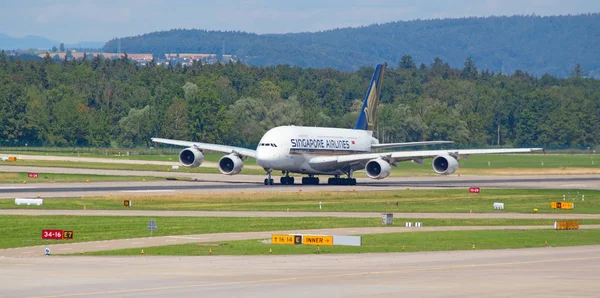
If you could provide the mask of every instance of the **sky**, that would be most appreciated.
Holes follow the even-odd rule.
[[[82,0],[78,1],[62,0],[0,0],[0,32],[16,38],[31,35],[41,36],[67,44],[88,41],[107,41],[111,39],[179,28],[229,31],[233,30],[260,33],[312,32],[337,28],[363,26],[379,23],[420,19],[451,18],[472,16],[525,15],[561,15],[600,12],[600,0],[433,0],[236,0],[103,0]]]

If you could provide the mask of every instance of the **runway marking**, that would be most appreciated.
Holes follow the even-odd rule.
[[[145,242],[143,242],[133,242],[130,244],[141,244]]]
[[[72,250],[72,248],[62,248],[59,250]]]
[[[0,189],[32,189],[35,187],[16,187],[10,186],[12,187],[0,187]]]
[[[169,236],[167,237],[181,239],[199,240],[204,240],[205,238],[196,237],[192,237],[178,236]]]
[[[95,247],[107,247],[111,245],[109,245],[98,245]]]
[[[122,191],[120,192],[133,193],[144,193],[161,192],[173,192],[176,190],[162,190],[159,189],[155,190],[136,190]]]
[[[377,275],[412,272],[419,271],[440,271],[458,269],[464,269],[488,267],[506,266],[511,265],[521,265],[543,263],[551,263],[571,261],[583,261],[600,259],[600,256],[596,257],[571,258],[559,259],[552,259],[532,261],[512,262],[462,265],[444,266],[437,266],[418,268],[413,268],[398,270],[350,273],[328,275],[324,275],[297,277],[277,278],[271,279],[228,282],[205,284],[198,284],[175,286],[169,286],[149,288],[144,288],[121,290],[103,291],[63,294],[48,296],[32,296],[29,298],[47,298],[66,297],[83,296],[100,295],[130,293],[169,290],[192,288],[211,287],[249,284],[268,283],[286,281],[292,281],[316,279],[330,278],[351,277],[370,275]]]

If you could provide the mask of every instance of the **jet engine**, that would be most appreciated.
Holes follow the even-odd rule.
[[[240,173],[244,165],[242,160],[238,156],[234,154],[224,156],[219,160],[218,165],[219,169],[221,173],[228,175],[234,175]]]
[[[382,179],[388,177],[391,172],[391,167],[389,163],[384,160],[380,158],[376,159],[374,159],[367,162],[365,166],[365,170],[367,174],[368,177],[374,179]]]
[[[432,162],[432,166],[435,172],[442,175],[449,175],[455,172],[458,168],[458,161],[453,157],[449,155],[442,155],[434,158]]]
[[[204,160],[204,156],[202,152],[196,148],[192,147],[182,150],[179,154],[179,160],[182,165],[186,167],[193,168],[200,166],[201,164]]]

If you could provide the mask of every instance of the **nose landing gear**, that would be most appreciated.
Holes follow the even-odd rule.
[[[264,179],[264,185],[273,185],[273,179],[271,178],[271,174],[272,170],[270,169],[266,170],[267,172],[267,174],[268,178]]]

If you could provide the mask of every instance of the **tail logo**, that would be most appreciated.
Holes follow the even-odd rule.
[[[359,116],[356,123],[354,129],[367,130],[373,131],[375,126],[376,118],[376,111],[379,100],[381,88],[383,81],[383,75],[386,65],[384,64],[379,64],[376,68],[372,78],[366,95],[363,103],[362,112]]]

